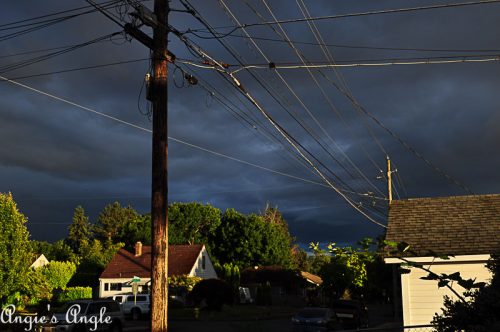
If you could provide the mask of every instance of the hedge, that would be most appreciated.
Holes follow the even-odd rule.
[[[61,303],[79,299],[91,299],[92,297],[92,288],[90,287],[69,287],[64,290],[61,290],[56,296],[57,302],[61,302]]]

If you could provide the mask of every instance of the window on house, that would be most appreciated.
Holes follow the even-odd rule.
[[[201,266],[202,264],[202,266],[203,271],[206,267],[206,259],[204,255],[202,257],[202,262]]]
[[[111,283],[110,286],[110,290],[113,291],[121,291],[122,289],[122,284],[120,283]]]
[[[104,291],[109,291],[109,283],[104,283]]]

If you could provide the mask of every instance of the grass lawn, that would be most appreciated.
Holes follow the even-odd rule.
[[[289,307],[279,307],[269,306],[269,307],[249,305],[241,305],[227,306],[225,305],[221,311],[215,311],[199,310],[198,320],[203,321],[221,321],[244,320],[258,320],[292,316],[298,309]],[[169,310],[169,318],[176,320],[195,320],[196,318],[195,308],[173,308]]]

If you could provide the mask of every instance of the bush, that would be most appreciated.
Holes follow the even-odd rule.
[[[71,262],[66,262],[52,261],[47,265],[40,268],[42,275],[45,277],[51,288],[56,289],[65,289],[68,283],[76,272],[76,267],[75,263]]]
[[[195,285],[192,291],[189,295],[189,299],[193,302],[194,305],[199,306],[204,300],[208,310],[216,310],[221,311],[223,304],[228,304],[232,305],[233,303],[234,296],[232,288],[228,283],[222,280],[216,279],[206,279],[201,281]]]
[[[185,294],[192,290],[194,286],[202,280],[201,278],[194,276],[193,277],[186,275],[175,275],[168,278],[169,290],[171,294],[180,295]]]
[[[88,299],[92,298],[92,288],[90,287],[68,287],[67,289],[61,290],[55,294],[54,295],[56,299],[56,301],[62,303],[79,299]]]

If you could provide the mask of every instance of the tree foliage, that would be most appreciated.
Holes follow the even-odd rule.
[[[32,257],[28,240],[29,234],[25,225],[27,221],[26,217],[18,211],[17,206],[11,194],[4,194],[0,193],[0,286],[0,304],[5,303],[7,297],[11,296],[16,292],[20,291],[29,271],[29,267]]]
[[[123,208],[119,202],[113,202],[115,203],[106,205],[99,215],[98,220],[94,228],[94,234],[97,239],[111,243],[118,242],[120,235],[121,235],[125,225],[139,218],[139,214],[130,206],[124,207]]]
[[[391,269],[383,261],[383,252],[377,242],[369,238],[359,240],[356,247],[349,246],[339,247],[335,243],[331,243],[327,246],[327,250],[320,248],[319,243],[311,243],[310,247],[315,254],[309,258],[309,264],[310,272],[318,275],[322,277],[323,283],[322,287],[332,299],[351,296],[382,300],[387,300],[392,286],[392,276]]]
[[[92,236],[92,228],[88,216],[85,215],[85,212],[82,206],[77,206],[74,211],[72,223],[69,227],[69,234],[66,240],[68,244],[74,251],[78,251],[83,241],[89,241]]]
[[[291,237],[286,227],[280,223],[274,223],[266,222],[264,218],[255,214],[247,215],[238,212],[233,209],[229,209],[222,215],[221,223],[210,240],[209,246],[211,250],[211,254],[220,264],[228,263],[232,263],[236,265],[241,269],[251,266],[262,265],[278,265],[286,267],[290,267],[292,262],[291,253]]]
[[[133,249],[136,242],[140,242],[144,245],[151,245],[151,215],[142,215],[144,216],[139,215],[135,218],[130,219],[125,222],[117,237],[116,236],[116,241],[125,243],[125,247],[128,249]]]
[[[238,288],[240,285],[241,274],[240,270],[238,266],[232,263],[226,263],[222,265],[215,263],[214,265],[218,278],[226,281],[232,287],[234,294],[237,294]]]
[[[65,289],[67,285],[75,273],[77,266],[72,262],[65,262],[51,261],[50,263],[38,269],[41,273],[46,279],[49,285],[53,289]]]
[[[351,290],[358,289],[364,286],[367,280],[366,257],[362,252],[348,246],[346,247],[339,247],[334,244],[336,243],[331,243],[327,246],[332,255],[329,263],[324,265],[320,270],[319,273],[323,280],[323,287],[330,290],[338,297],[342,297],[345,291],[349,289]]]
[[[79,254],[80,258],[80,262],[77,268],[77,272],[75,276],[71,281],[71,286],[95,286],[98,282],[98,277],[119,249],[123,247],[124,243],[101,242],[100,240],[94,239],[89,242],[85,241],[82,242]]]
[[[30,243],[31,251],[38,256],[42,254],[50,261],[70,261],[78,264],[79,257],[64,240],[59,240],[53,243],[49,243],[45,241],[41,241],[31,240]]]
[[[212,233],[214,233],[221,223],[221,211],[209,204],[205,205],[195,202],[189,203],[174,203],[169,206],[169,244],[190,244],[201,243],[206,244]]]

